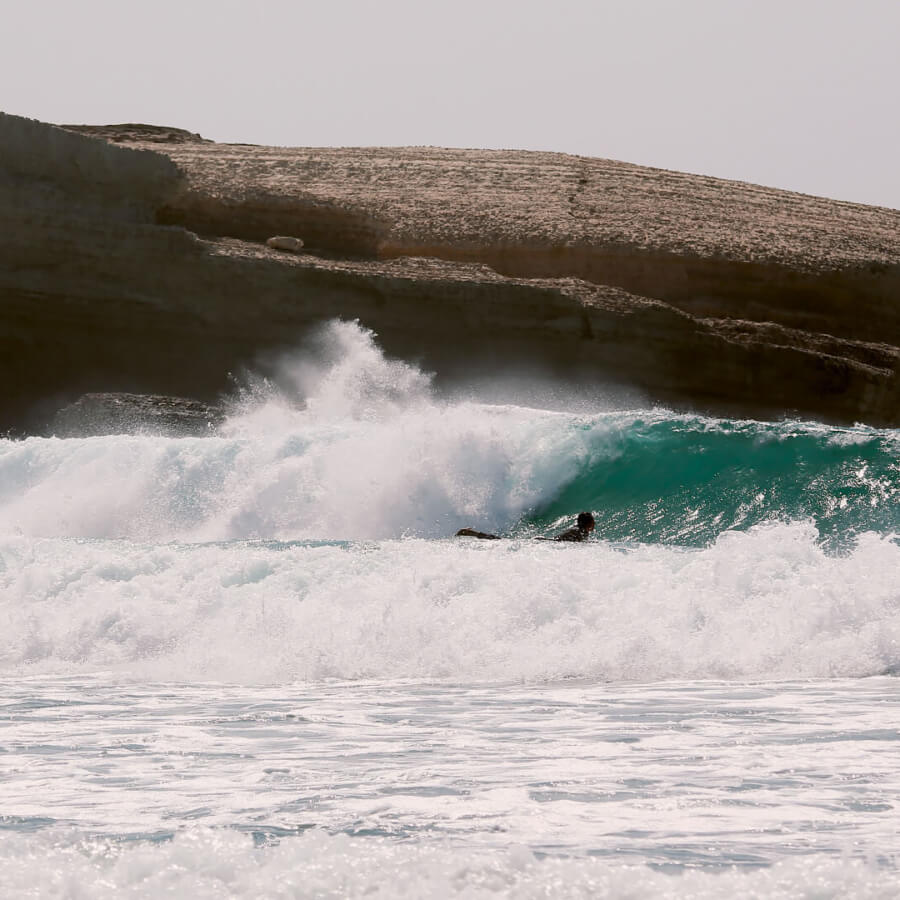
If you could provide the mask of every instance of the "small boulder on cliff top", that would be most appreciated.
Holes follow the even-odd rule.
[[[267,239],[266,244],[269,248],[279,250],[295,253],[299,253],[305,244],[302,239],[291,236],[274,236]]]

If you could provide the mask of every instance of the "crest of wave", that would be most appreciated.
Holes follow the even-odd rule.
[[[299,415],[305,423],[326,423],[347,420],[379,420],[409,409],[426,405],[431,399],[432,376],[405,362],[387,358],[378,346],[373,332],[352,321],[335,320],[322,327],[301,353],[286,356],[280,361],[274,383],[257,381],[244,392],[242,405],[226,424],[222,432],[228,435],[258,434],[260,430],[283,429],[287,421],[296,420]]]
[[[36,537],[119,538],[142,541],[208,541],[254,539],[379,539],[406,536],[439,537],[471,523],[494,530],[507,529],[527,510],[571,480],[591,446],[588,434],[571,426],[571,416],[520,408],[437,402],[432,393],[430,376],[410,364],[385,358],[371,333],[354,322],[333,322],[324,328],[315,343],[284,362],[276,378],[251,385],[220,434],[211,437],[178,439],[142,434],[83,439],[7,442],[0,450],[0,531]]]
[[[240,407],[222,429],[222,439],[242,442],[222,480],[222,492],[215,513],[188,537],[195,539],[281,538],[378,539],[412,535],[438,538],[474,522],[492,529],[507,529],[524,511],[571,479],[587,448],[582,436],[565,427],[569,417],[522,408],[439,402],[432,393],[432,376],[405,362],[386,358],[376,343],[374,333],[354,322],[330,322],[304,352],[283,360],[275,380],[250,386]]]

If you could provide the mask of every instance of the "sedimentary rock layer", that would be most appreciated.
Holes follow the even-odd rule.
[[[827,200],[738,183],[558,154],[430,149],[287,149],[215,144],[183,130],[145,126],[79,127],[72,131],[0,114],[0,379],[9,387],[0,410],[0,427],[30,427],[50,410],[86,391],[138,391],[212,400],[229,386],[229,373],[260,366],[299,343],[315,324],[333,317],[356,318],[376,331],[387,352],[422,362],[445,380],[534,371],[588,389],[601,386],[639,392],[644,400],[732,415],[773,416],[792,414],[835,421],[900,425],[900,212]],[[274,235],[301,237],[304,251],[293,255],[264,245]]]

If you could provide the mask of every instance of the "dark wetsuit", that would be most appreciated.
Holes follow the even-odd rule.
[[[585,528],[576,526],[552,538],[536,538],[539,540],[550,540],[562,542],[582,542],[588,540],[591,532]],[[481,539],[493,540],[500,539],[498,535],[482,532],[469,528],[462,528],[455,535],[473,537]]]
[[[456,536],[468,536],[483,539],[493,540],[500,539],[498,535],[481,532],[470,528],[462,528],[456,534]]]
[[[556,536],[553,540],[564,542],[582,542],[589,539],[590,533],[588,529],[576,526]]]

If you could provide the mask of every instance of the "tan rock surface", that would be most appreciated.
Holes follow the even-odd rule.
[[[233,205],[272,198],[293,199],[301,209],[305,204],[327,204],[368,217],[378,238],[372,249],[382,256],[398,255],[411,246],[466,248],[477,254],[481,248],[519,246],[605,247],[774,264],[816,271],[879,263],[893,266],[900,258],[900,211],[846,203],[737,182],[643,167],[621,162],[541,152],[460,150],[432,148],[272,148],[197,142],[159,147],[186,172],[192,191]]]
[[[134,390],[210,399],[228,386],[227,375],[296,345],[312,325],[331,317],[357,318],[377,331],[388,352],[422,361],[443,379],[532,370],[589,388],[610,384],[640,391],[647,400],[733,415],[776,416],[787,413],[832,420],[900,424],[900,212],[832,201],[749,185],[557,154],[429,149],[288,149],[212,144],[188,132],[149,126],[90,127],[93,138],[0,114],[0,352],[0,377],[20,388],[3,406],[0,428],[29,422],[40,408],[87,391]],[[287,254],[265,247],[267,237],[298,235],[309,252]]]

